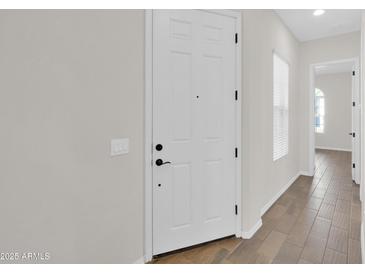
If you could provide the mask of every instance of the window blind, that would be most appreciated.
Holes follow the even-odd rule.
[[[289,114],[288,103],[289,81],[289,65],[281,58],[277,54],[273,53],[273,160],[275,161],[288,154],[289,140]]]

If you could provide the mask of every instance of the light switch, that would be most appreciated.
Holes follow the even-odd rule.
[[[123,138],[121,139],[112,139],[111,142],[111,156],[115,156],[119,155],[126,154],[129,152],[129,138]]]

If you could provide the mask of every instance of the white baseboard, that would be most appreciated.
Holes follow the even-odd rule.
[[[300,171],[300,175],[306,176],[310,176],[310,177],[314,175],[307,171]]]
[[[353,150],[351,149],[337,148],[331,147],[317,146],[314,148],[319,149],[330,150],[339,151],[343,151],[350,152]]]
[[[361,223],[361,246],[362,262],[364,265],[365,261],[365,244],[364,240],[365,242],[364,236],[365,238],[365,234],[364,219]]]
[[[252,237],[262,225],[262,222],[261,217],[254,226],[247,231],[242,231],[242,235],[241,235],[243,239],[248,239],[252,238]]]
[[[267,203],[265,204],[261,210],[261,216],[265,214],[268,209],[274,204],[285,191],[295,182],[301,174],[303,173],[299,172],[297,174],[290,179],[288,183],[283,186],[278,193],[276,193],[272,199]]]
[[[133,264],[144,264],[145,263],[145,259],[146,258],[142,257],[133,262]]]

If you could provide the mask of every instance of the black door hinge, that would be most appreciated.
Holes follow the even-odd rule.
[[[239,43],[238,42],[238,33],[235,33],[235,44]]]
[[[355,102],[354,103],[353,101],[352,106],[355,107]]]
[[[235,215],[238,215],[238,207],[239,206],[235,205]]]
[[[239,157],[238,156],[238,148],[235,148],[235,158]]]
[[[239,91],[235,90],[235,99],[237,102],[238,98],[238,92]]]
[[[352,167],[355,168],[355,163],[354,164],[353,162]]]
[[[355,76],[355,71],[352,71],[352,75]]]

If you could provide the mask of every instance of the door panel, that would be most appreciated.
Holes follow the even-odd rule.
[[[173,224],[172,228],[177,229],[191,225],[192,219],[192,200],[191,202],[192,194],[192,187],[191,164],[180,164],[178,165],[174,165],[171,167],[172,171],[171,185],[172,208],[172,212]]]
[[[205,161],[205,166],[203,172],[203,186],[205,190],[203,194],[204,208],[204,222],[208,222],[221,221],[222,217],[224,213],[219,202],[222,197],[220,192],[223,186],[223,164],[221,159],[217,160],[213,160]]]
[[[191,10],[173,11],[164,10],[153,12],[153,144],[163,144],[163,149],[158,151],[154,148],[153,157],[153,255],[158,254],[235,234],[235,159],[234,155],[235,139],[235,45],[234,40],[235,22],[233,18],[207,12]],[[154,163],[158,158],[171,163],[158,166]]]
[[[191,75],[192,57],[190,52],[179,52],[173,51],[170,55],[170,84],[171,84],[170,88],[172,97],[171,106],[174,111],[170,112],[170,126],[173,131],[173,140],[176,141],[191,140],[192,122],[192,104],[191,100],[192,96],[192,82]]]
[[[203,116],[204,136],[207,140],[216,139],[221,139],[223,133],[222,130],[222,119],[224,118],[222,114],[223,110],[222,109],[223,89],[222,76],[222,61],[221,57],[217,56],[203,56],[203,81],[202,96],[203,99],[209,98],[209,100],[202,100],[202,109],[204,109]]]

